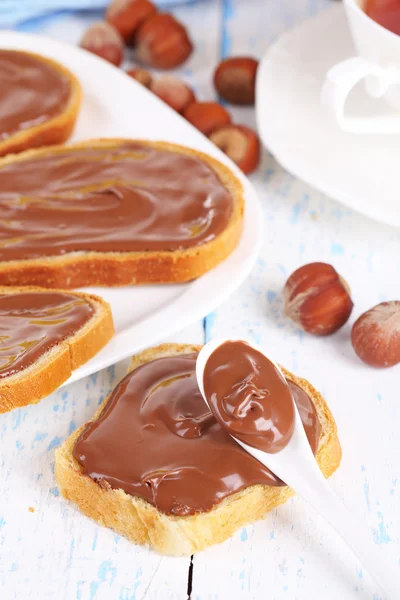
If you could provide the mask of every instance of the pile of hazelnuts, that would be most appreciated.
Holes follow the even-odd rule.
[[[348,320],[352,311],[353,307],[349,286],[330,264],[318,262],[303,265],[291,275],[285,284],[283,293],[284,313],[307,332],[317,335],[325,335],[332,334],[343,326]],[[400,300],[381,303],[362,314],[353,325],[351,335],[351,340],[354,350],[361,360],[374,367],[391,367],[400,362]]]
[[[233,124],[229,112],[218,102],[198,102],[191,88],[178,78],[166,75],[156,78],[143,66],[164,70],[173,69],[184,63],[193,52],[193,44],[185,27],[171,14],[160,12],[150,0],[112,0],[106,11],[105,20],[94,24],[86,31],[81,41],[80,46],[117,66],[121,65],[126,47],[133,49],[135,58],[141,66],[128,70],[128,74],[154,93],[205,135],[234,161],[244,173],[249,174],[257,168],[260,158],[260,144],[257,134],[247,126]],[[227,102],[236,105],[254,105],[255,97],[255,82],[258,63],[253,57],[234,57],[222,61],[217,67],[214,74],[214,85],[220,97]]]
[[[216,102],[198,102],[193,91],[186,83],[175,77],[166,75],[155,78],[144,66],[164,70],[176,68],[185,62],[193,52],[193,44],[185,27],[171,14],[159,12],[151,0],[112,0],[105,14],[105,21],[96,23],[87,30],[81,41],[81,46],[117,66],[122,64],[125,47],[134,49],[136,59],[141,66],[128,70],[128,74],[151,91],[196,127],[223,151],[247,174],[257,169],[260,156],[260,145],[256,133],[249,127],[233,124],[229,113],[224,106]],[[300,268],[291,275],[284,287],[284,309],[286,314],[306,331],[316,335],[327,335],[335,332],[348,321],[353,308],[349,287],[332,266],[324,263],[311,263]],[[400,301],[380,303],[360,316],[352,328],[351,339],[354,350],[363,361],[375,367],[390,367],[400,362]],[[255,105],[255,84],[258,62],[252,57],[235,57],[223,60],[216,68],[214,74],[214,86],[221,99],[235,105]]]

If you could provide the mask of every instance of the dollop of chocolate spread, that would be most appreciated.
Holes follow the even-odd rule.
[[[0,260],[29,259],[78,251],[119,252],[146,251],[172,251],[201,245],[213,239],[225,229],[233,211],[233,198],[213,169],[198,157],[154,148],[139,143],[127,142],[115,147],[68,149],[55,153],[51,151],[37,157],[14,162],[0,168]]]
[[[67,293],[45,292],[41,293],[27,292],[15,294],[0,295],[0,379],[15,374],[30,366],[46,352],[62,341],[74,334],[89,321],[94,313],[94,308],[85,300]]]
[[[30,54],[19,51],[0,49],[0,141],[5,140],[10,136],[20,131],[42,124],[63,112],[70,98],[71,88],[68,78],[50,64]]]
[[[99,418],[86,426],[75,443],[73,455],[82,468],[83,472],[100,484],[123,490],[130,495],[142,497],[164,513],[183,516],[208,511],[229,495],[255,484],[278,486],[284,485],[276,476],[241,448],[218,423],[203,400],[197,382],[195,370],[197,355],[193,353],[158,359],[140,366],[125,377],[112,393]],[[318,445],[320,426],[313,403],[305,392],[290,381],[290,388],[296,390],[294,395],[314,454]]]
[[[290,440],[294,430],[295,419],[294,400],[288,383],[280,370],[265,356],[244,341],[227,341],[219,346],[212,352],[205,365],[203,375],[204,392],[211,409],[218,422],[230,433],[246,444],[269,453],[276,453],[283,449]]]

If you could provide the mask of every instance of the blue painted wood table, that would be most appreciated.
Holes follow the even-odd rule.
[[[192,558],[167,558],[135,545],[90,521],[60,498],[54,476],[54,450],[72,431],[86,421],[123,374],[127,364],[119,364],[61,390],[39,404],[4,415],[0,420],[0,599],[5,600],[162,600],[175,599],[212,600],[252,599],[261,600],[379,600],[379,594],[352,555],[315,512],[300,499],[294,499],[268,515],[266,519],[238,532],[232,539]],[[350,325],[362,311],[385,299],[400,298],[400,233],[355,214],[287,174],[266,151],[259,169],[252,179],[263,204],[264,243],[259,259],[248,280],[230,300],[216,312],[175,337],[174,341],[201,342],[216,335],[248,337],[266,346],[279,362],[308,379],[325,395],[337,420],[344,454],[343,464],[330,483],[350,508],[363,519],[375,543],[384,546],[393,560],[400,563],[400,434],[399,368],[381,372],[366,367],[355,358],[349,340]],[[177,8],[175,13],[190,27],[197,51],[180,73],[192,83],[201,99],[212,99],[211,73],[220,57],[230,54],[250,54],[260,57],[279,33],[329,5],[329,0],[213,0]],[[317,260],[332,263],[351,284],[356,308],[350,322],[329,341],[305,335],[282,316],[282,289],[285,279],[298,265]],[[95,14],[50,17],[43,23],[29,23],[29,28],[75,43]],[[254,110],[239,108],[233,110],[236,121],[254,125]]]

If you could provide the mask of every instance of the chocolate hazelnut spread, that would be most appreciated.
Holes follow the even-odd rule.
[[[71,88],[68,78],[49,63],[31,54],[19,51],[0,49],[0,141],[16,133],[41,124],[55,117],[63,112],[70,98]]]
[[[199,158],[128,141],[113,147],[66,149],[60,152],[51,151],[36,157],[10,163],[0,168],[0,260],[29,259],[78,251],[121,252],[144,251],[169,251],[194,247],[212,240],[225,229],[233,210],[233,199],[213,169]]]
[[[98,419],[88,424],[75,443],[73,454],[85,473],[101,485],[123,490],[130,495],[142,497],[164,513],[183,516],[208,511],[229,495],[255,484],[278,486],[284,485],[275,475],[241,448],[218,423],[206,405],[198,388],[195,370],[197,355],[193,353],[158,359],[140,366],[125,377],[111,395]],[[290,388],[296,388],[295,401],[299,401],[299,409],[312,449],[316,452],[319,438],[320,426],[313,403],[304,391],[289,381]]]
[[[230,433],[246,444],[269,453],[279,452],[287,445],[293,433],[295,420],[295,414],[293,397],[287,381],[277,366],[261,353],[245,342],[241,341],[229,341],[220,345],[212,352],[205,365],[203,375],[204,392],[211,409],[218,422]]]
[[[76,296],[65,293],[47,292],[40,293],[30,292],[0,295],[0,378],[13,375],[30,366],[47,351],[68,337],[74,334],[84,325],[88,322],[94,313],[94,308],[86,301]]]

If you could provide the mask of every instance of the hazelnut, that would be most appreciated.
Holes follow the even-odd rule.
[[[156,7],[150,0],[113,0],[106,10],[106,20],[118,30],[125,42],[130,42],[140,26],[147,19],[158,12]]]
[[[151,91],[172,108],[179,113],[183,113],[186,108],[193,102],[195,101],[195,96],[192,90],[183,82],[175,77],[168,75],[164,75],[153,82],[150,87]]]
[[[135,68],[127,71],[127,74],[134,79],[140,83],[145,87],[150,88],[153,81],[153,78],[150,72],[144,69],[140,68]]]
[[[171,69],[183,64],[193,51],[193,46],[191,41],[184,26],[175,19],[172,15],[164,13],[157,13],[144,22],[144,23],[139,29],[136,36],[136,56],[143,63],[159,69]]]
[[[258,61],[249,57],[234,57],[223,60],[217,67],[214,73],[214,85],[220,97],[232,104],[241,105],[254,105],[255,101],[255,86]]]
[[[121,64],[123,57],[124,46],[122,38],[116,29],[106,22],[99,22],[94,24],[89,28],[85,32],[79,45],[86,50],[95,54],[118,67]]]
[[[205,135],[208,136],[215,131],[220,128],[231,123],[231,118],[226,109],[216,102],[194,102],[184,111],[183,116],[194,126]]]
[[[361,360],[370,365],[376,367],[390,367],[400,362],[400,301],[390,301],[381,303],[362,314],[353,325],[351,337],[353,348]]]
[[[238,125],[227,125],[213,132],[210,136],[210,140],[231,158],[245,174],[249,174],[256,169],[259,163],[260,155],[260,144],[256,133],[249,127]]]
[[[284,312],[289,317],[306,331],[318,335],[327,335],[336,331],[346,323],[350,316],[353,306],[348,286],[331,265],[317,262],[305,265],[296,270],[289,278],[285,284],[283,292]]]

